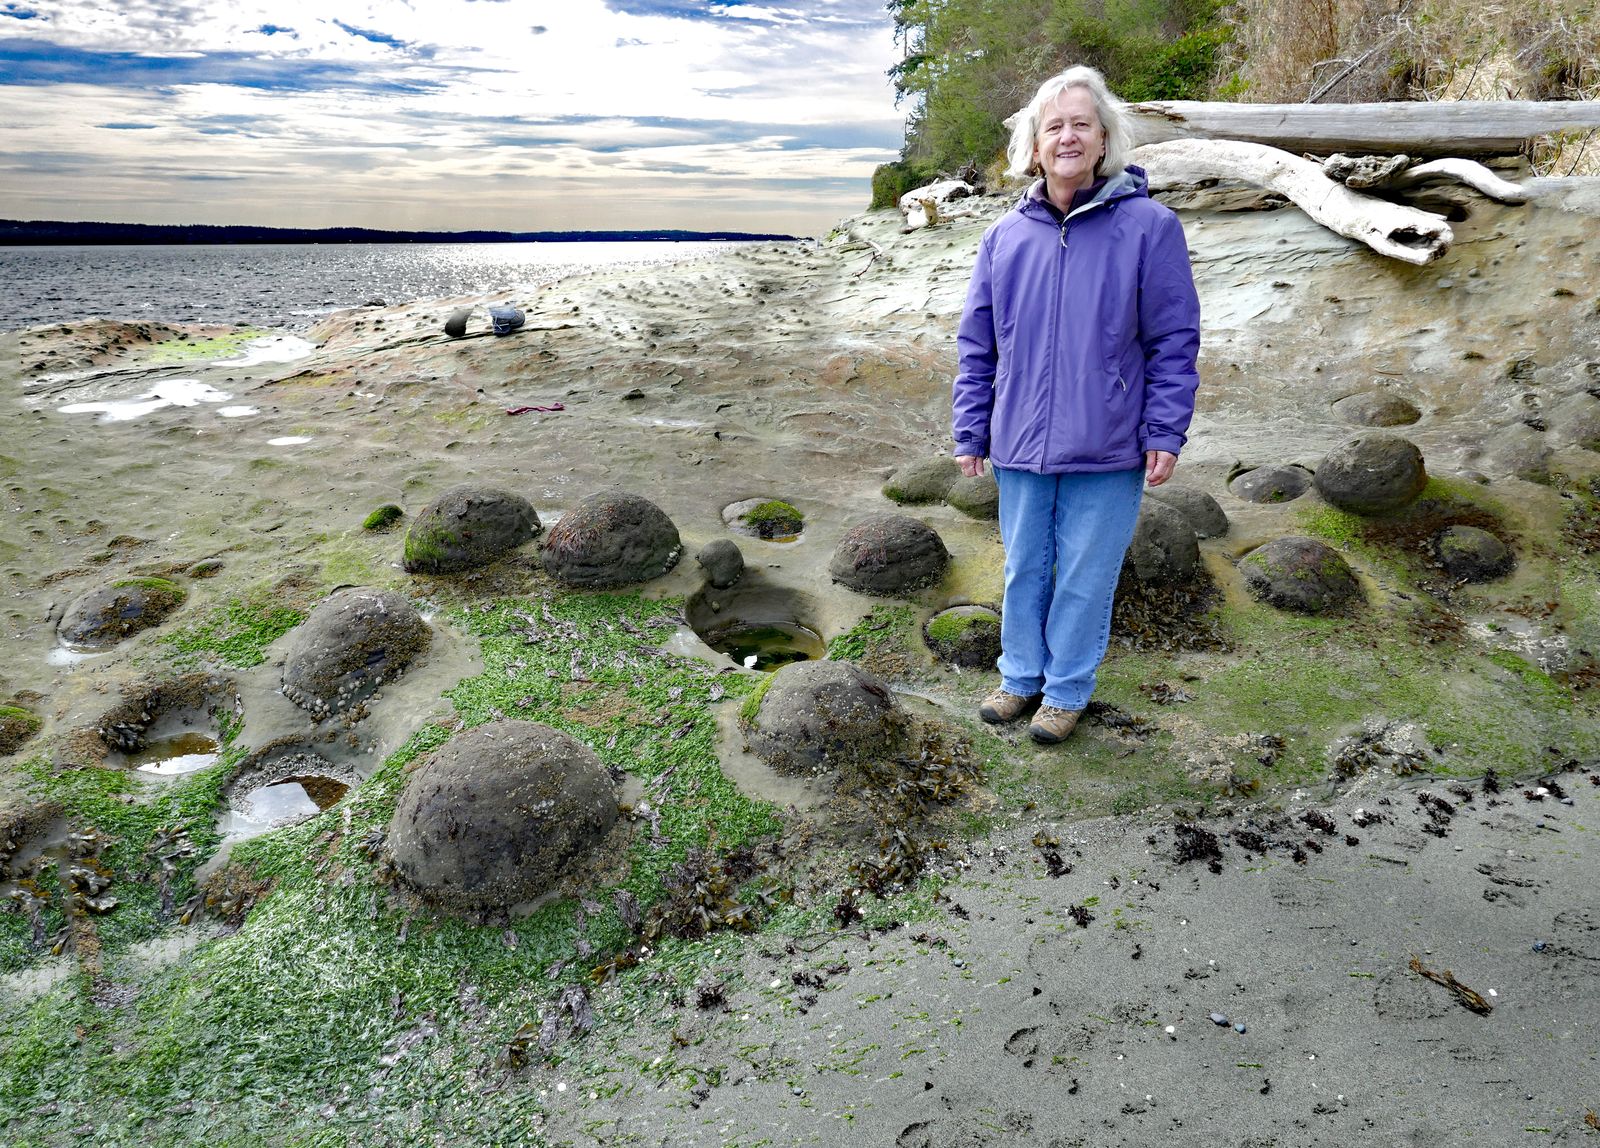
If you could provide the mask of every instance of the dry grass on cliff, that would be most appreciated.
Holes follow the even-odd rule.
[[[1224,62],[1222,96],[1253,102],[1365,102],[1379,100],[1536,100],[1600,98],[1600,0],[1508,0],[1492,3],[1470,0],[1237,0],[1229,13],[1236,30],[1230,58]],[[1540,174],[1600,174],[1600,140],[1595,133],[1540,141],[1528,157]]]

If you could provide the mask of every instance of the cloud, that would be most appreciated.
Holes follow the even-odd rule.
[[[865,203],[872,166],[895,156],[903,129],[885,70],[895,57],[891,21],[880,0],[814,0],[802,9],[780,0],[746,4],[693,0],[568,0],[538,9],[539,25],[528,25],[526,7],[497,0],[236,0],[225,6],[189,0],[120,0],[116,6],[29,0],[37,18],[0,21],[0,128],[7,155],[49,155],[51,168],[2,163],[7,205],[54,205],[44,216],[76,209],[133,222],[269,222],[283,225],[458,226],[459,203],[469,198],[483,226],[544,227],[543,216],[571,220],[649,211],[641,226],[722,226],[721,213],[752,220],[784,193],[785,231],[807,210],[836,219],[845,200]],[[477,189],[490,180],[509,198],[478,205]]]

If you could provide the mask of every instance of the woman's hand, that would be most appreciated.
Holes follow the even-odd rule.
[[[1146,450],[1145,457],[1146,483],[1150,486],[1159,486],[1168,480],[1173,472],[1177,461],[1177,456],[1169,452],[1157,450]]]
[[[984,474],[984,461],[982,457],[969,455],[957,455],[956,459],[964,476],[969,477],[978,477]]]

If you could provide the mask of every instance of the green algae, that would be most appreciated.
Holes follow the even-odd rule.
[[[392,529],[404,516],[404,512],[399,506],[392,504],[384,504],[373,511],[363,520],[362,529],[371,532],[384,532]]]
[[[228,667],[247,669],[263,663],[267,646],[304,620],[305,614],[276,600],[270,593],[259,591],[228,600],[199,620],[163,636],[161,642],[180,656],[179,666],[204,658]]]
[[[29,710],[13,705],[0,705],[0,756],[13,753],[42,727],[42,720]]]
[[[154,344],[141,357],[141,363],[152,365],[196,361],[213,361],[236,357],[241,354],[248,343],[270,335],[268,331],[251,328],[242,328],[233,332],[208,338],[190,339],[180,336]]]

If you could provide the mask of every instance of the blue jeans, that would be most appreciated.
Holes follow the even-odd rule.
[[[1083,710],[1093,692],[1096,670],[1107,648],[1114,596],[1123,559],[1135,529],[1143,491],[1143,468],[1101,473],[1041,474],[993,467],[1000,494],[999,519],[1005,558],[1001,637],[1003,651],[997,663],[1005,691],[1025,697],[1043,693],[1045,704],[1068,710]]]

